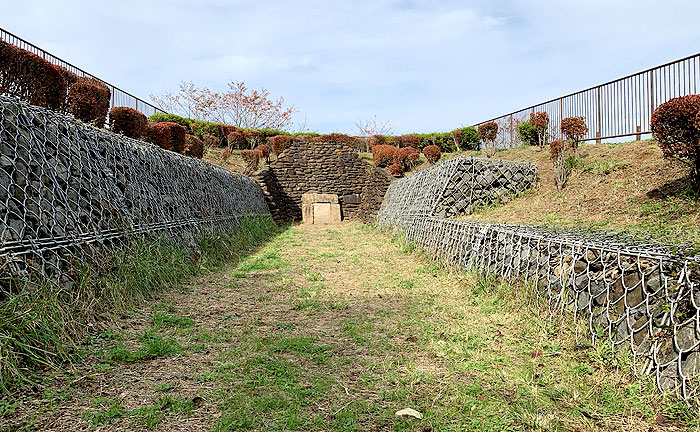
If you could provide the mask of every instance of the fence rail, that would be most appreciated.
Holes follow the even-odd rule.
[[[639,140],[642,134],[651,134],[650,122],[652,113],[656,107],[672,98],[697,93],[700,86],[700,53],[680,59],[593,87],[531,106],[514,112],[478,123],[482,124],[493,120],[499,124],[498,147],[514,147],[520,143],[517,127],[520,122],[528,120],[531,112],[543,111],[548,113],[550,120],[549,132],[554,137],[559,137],[561,118],[576,116],[584,116],[589,130],[583,141],[609,139],[635,135]]]
[[[0,38],[8,43],[31,52],[55,65],[63,67],[76,74],[81,77],[87,77],[96,79],[102,82],[109,87],[111,94],[110,108],[117,106],[124,106],[133,108],[148,116],[158,112],[165,113],[164,110],[129,93],[117,87],[54,55],[27,41],[12,33],[0,28]]]

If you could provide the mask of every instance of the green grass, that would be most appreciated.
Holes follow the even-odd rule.
[[[201,236],[197,253],[187,247],[157,240],[143,240],[133,241],[120,250],[114,251],[100,267],[86,266],[76,269],[76,282],[70,290],[59,290],[50,284],[39,281],[29,281],[13,283],[9,291],[17,293],[0,305],[0,388],[9,391],[31,383],[36,371],[56,368],[63,363],[76,360],[86,353],[80,345],[90,331],[88,324],[105,314],[115,316],[130,309],[132,305],[147,299],[154,293],[179,286],[195,275],[210,272],[233,259],[240,259],[249,254],[251,249],[280,231],[270,219],[257,220],[247,219],[229,236]],[[185,317],[155,313],[154,324],[164,326],[191,326],[191,322]],[[145,349],[155,355],[159,352],[156,346]]]

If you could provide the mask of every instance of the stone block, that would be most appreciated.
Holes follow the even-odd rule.
[[[341,211],[340,204],[330,204],[330,215],[331,223],[339,223],[341,220]]]
[[[359,194],[350,194],[348,195],[344,195],[342,198],[343,203],[346,204],[359,204],[361,203],[361,199]]]
[[[323,203],[338,204],[339,202],[337,194],[310,193],[304,193],[302,196],[302,204],[309,203]]]
[[[314,224],[326,224],[332,222],[331,215],[331,203],[313,203],[313,218]]]
[[[314,204],[307,203],[303,203],[305,204],[302,204],[302,219],[303,223],[313,224],[314,222]]]

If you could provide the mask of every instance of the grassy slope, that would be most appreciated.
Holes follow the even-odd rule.
[[[303,226],[288,229],[243,262],[199,278],[185,291],[164,293],[157,302],[125,315],[122,320],[90,341],[91,361],[46,379],[38,388],[0,406],[0,428],[13,424],[45,430],[159,430],[168,432],[191,430],[409,431],[596,430],[605,431],[678,430],[696,423],[686,408],[658,397],[650,380],[634,381],[624,357],[617,357],[603,344],[595,348],[529,311],[526,289],[458,272],[452,273],[370,227],[349,223],[331,227]],[[394,417],[395,411],[408,407],[419,410],[425,418],[414,423]]]
[[[536,162],[538,167],[540,181],[534,191],[517,198],[505,205],[486,208],[464,219],[524,224],[546,225],[553,228],[600,229],[616,229],[651,236],[660,241],[669,242],[692,242],[700,245],[700,201],[692,199],[684,189],[687,169],[678,162],[662,159],[661,151],[652,139],[628,143],[582,145],[579,150],[579,157],[564,191],[557,191],[554,185],[552,164],[548,157],[548,152],[529,147],[500,151],[495,157],[508,160]]]

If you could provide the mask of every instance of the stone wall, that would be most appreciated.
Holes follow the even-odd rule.
[[[392,183],[386,195],[377,219],[380,226],[398,229],[412,241],[446,263],[509,279],[517,278],[534,285],[539,311],[557,318],[570,317],[569,325],[579,327],[580,333],[595,341],[607,340],[614,348],[632,350],[635,370],[639,373],[655,373],[660,390],[678,389],[687,397],[697,385],[700,368],[700,258],[692,248],[642,243],[621,235],[601,233],[561,233],[535,227],[471,222],[442,218],[446,194],[439,192],[431,202],[421,198],[424,190],[440,191],[459,190],[452,184],[456,179],[445,170],[435,169],[424,173],[420,182],[409,177]],[[474,172],[477,177],[484,173]]]
[[[201,231],[224,233],[246,216],[270,216],[259,185],[253,180],[199,160],[161,149],[154,145],[95,128],[51,111],[26,104],[0,95],[0,266],[0,298],[3,290],[3,280],[41,274],[53,280],[67,278],[66,268],[77,255],[96,246],[113,245],[126,238],[143,235],[156,235],[179,241],[193,241]]]
[[[260,182],[273,217],[278,221],[297,221],[302,219],[302,194],[309,192],[339,195],[343,219],[352,219],[369,220],[375,216],[378,211],[385,192],[392,179],[386,171],[372,166],[361,158],[355,149],[343,144],[329,143],[296,143],[279,155],[278,159],[258,172],[254,177]]]

